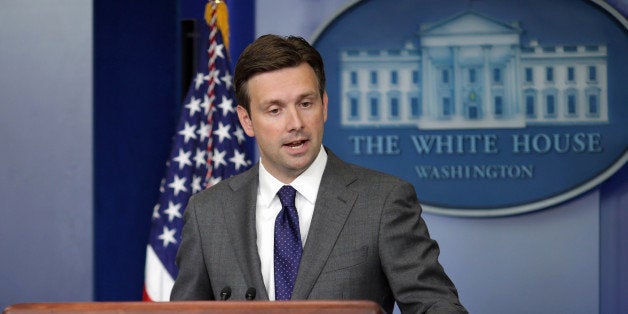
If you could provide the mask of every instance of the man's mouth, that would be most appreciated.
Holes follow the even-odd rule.
[[[306,141],[304,140],[300,140],[302,141],[296,141],[285,144],[288,148],[295,149],[302,147]]]

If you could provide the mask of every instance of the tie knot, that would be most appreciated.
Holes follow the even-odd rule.
[[[295,207],[295,203],[296,189],[289,185],[284,185],[279,191],[277,194],[279,198],[282,205],[282,206],[287,207]]]

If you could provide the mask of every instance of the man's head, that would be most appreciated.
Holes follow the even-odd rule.
[[[295,66],[305,63],[309,64],[314,71],[318,81],[320,97],[325,93],[326,83],[323,60],[318,51],[314,48],[303,38],[293,36],[283,37],[271,34],[261,36],[247,47],[241,54],[236,64],[234,76],[235,93],[237,104],[250,111],[250,99],[247,86],[248,80],[253,76],[257,74]]]
[[[236,98],[238,102],[237,113],[245,132],[256,139],[264,168],[276,178],[286,184],[290,183],[310,166],[317,156],[321,148],[327,112],[328,97],[325,91],[325,80],[322,60],[319,53],[304,40],[296,37],[283,38],[275,35],[266,35],[257,40],[244,50],[236,66],[235,77]]]

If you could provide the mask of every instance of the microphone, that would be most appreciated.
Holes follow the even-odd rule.
[[[220,300],[224,301],[229,299],[231,295],[232,291],[230,287],[228,286],[222,289],[220,293]]]
[[[246,300],[254,300],[256,295],[256,289],[253,287],[249,287],[246,292],[245,297]]]

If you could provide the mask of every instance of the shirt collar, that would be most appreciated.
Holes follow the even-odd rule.
[[[328,157],[323,145],[321,148],[313,163],[300,175],[292,182],[289,184],[293,187],[309,202],[312,204],[315,202],[319,187]],[[258,201],[263,207],[268,207],[275,197],[280,188],[284,185],[283,183],[271,175],[264,167],[261,162],[261,158],[260,156],[259,169],[259,190]]]

